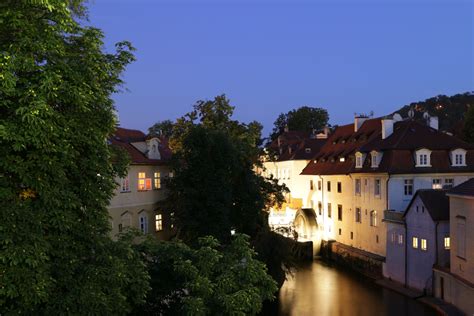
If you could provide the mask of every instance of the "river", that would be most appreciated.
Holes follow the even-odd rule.
[[[375,315],[379,316],[383,315],[398,316],[407,315],[426,316],[437,315],[432,309],[414,300],[379,286],[372,281],[342,268],[329,265],[322,261],[317,260],[301,267],[283,285],[279,293],[278,303],[274,305],[274,313],[267,310],[263,314],[294,315],[348,316],[359,315],[368,316]]]

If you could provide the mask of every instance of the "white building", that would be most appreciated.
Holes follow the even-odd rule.
[[[474,175],[474,153],[473,146],[437,130],[437,121],[431,118],[428,125],[409,119],[404,120],[397,114],[392,117],[371,119],[364,117],[356,117],[354,123],[338,127],[329,137],[325,144],[302,171],[300,180],[307,185],[298,185],[305,190],[297,193],[315,206],[317,222],[324,232],[324,239],[332,240],[366,253],[370,259],[376,254],[382,268],[386,253],[387,237],[386,223],[381,221],[384,211],[389,210],[403,213],[418,189],[448,188],[461,183]]]
[[[130,156],[131,161],[127,176],[115,179],[118,185],[108,208],[112,226],[112,235],[115,236],[129,227],[137,228],[146,234],[157,234],[158,238],[167,239],[173,234],[171,213],[161,211],[159,207],[162,200],[166,197],[165,186],[166,179],[171,175],[167,163],[171,156],[171,152],[166,139],[161,137],[147,137],[142,131],[118,128],[110,141],[112,145],[121,148]]]

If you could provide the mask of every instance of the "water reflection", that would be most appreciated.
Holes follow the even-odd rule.
[[[335,315],[340,316],[351,315],[391,315],[395,316],[404,315],[412,315],[421,316],[436,315],[433,310],[413,300],[378,286],[371,281],[354,274],[326,264],[320,260],[306,265],[297,271],[293,277],[286,281],[280,291],[279,300],[279,315]]]

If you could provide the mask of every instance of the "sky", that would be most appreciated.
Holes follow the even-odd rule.
[[[346,124],[353,121],[354,113],[374,112],[375,116],[390,114],[403,105],[441,94],[451,95],[474,90],[474,1],[468,0],[192,0],[89,0],[89,24],[102,29],[105,35],[105,50],[112,52],[117,41],[129,40],[136,49],[136,61],[128,67],[124,75],[126,91],[114,96],[121,126],[145,131],[156,122],[167,119],[173,120],[192,110],[195,101],[213,99],[216,95],[225,94],[236,108],[234,118],[244,122],[256,120],[263,124],[265,137],[270,132],[274,121],[280,113],[303,106],[322,107],[328,110],[331,124]]]

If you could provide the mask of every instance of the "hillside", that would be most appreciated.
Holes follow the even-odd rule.
[[[473,91],[451,96],[441,95],[427,99],[424,101],[414,102],[405,106],[394,112],[402,115],[402,117],[407,117],[410,108],[414,108],[415,118],[422,120],[423,113],[426,112],[433,116],[438,116],[439,120],[439,128],[444,131],[448,131],[453,133],[459,135],[462,129],[464,116],[467,110],[470,106],[474,106],[474,91]]]

